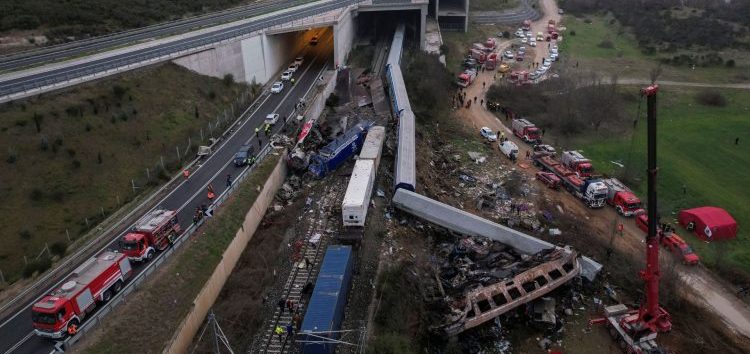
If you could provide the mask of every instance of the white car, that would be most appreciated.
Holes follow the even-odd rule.
[[[284,86],[282,82],[281,81],[277,81],[272,85],[271,90],[272,93],[281,93],[283,90]]]
[[[557,51],[559,49],[557,45],[556,44],[552,44],[550,48],[550,50],[554,50]]]
[[[295,65],[300,66],[302,65],[304,61],[304,57],[300,56],[299,56],[295,58],[294,63]]]
[[[513,52],[508,50],[503,53],[503,56],[508,59],[512,59],[514,58],[514,54]]]
[[[287,70],[282,73],[281,78],[282,81],[288,81],[292,78],[293,74],[293,72],[289,70]]]
[[[527,37],[523,37],[521,40],[521,43],[524,44],[528,43],[528,39]]]
[[[546,69],[545,70],[545,71],[549,69],[551,67],[551,63],[550,61],[546,61],[542,64],[542,68]]]
[[[552,53],[551,55],[550,53],[550,60],[553,61],[557,61],[559,57],[560,56],[556,53]]]
[[[563,9],[558,9],[558,14],[563,15],[561,14],[565,14],[564,13]]]
[[[554,54],[558,54],[558,49],[553,47],[550,48],[550,53]]]
[[[525,46],[521,46],[520,48],[519,46],[518,52],[520,53],[524,53],[526,52],[526,48]]]
[[[494,132],[488,127],[481,127],[480,132],[481,136],[487,139],[488,141],[493,142],[497,140],[497,134]]]
[[[291,71],[293,74],[298,69],[299,65],[297,65],[294,63],[293,63],[288,66],[287,71]]]
[[[265,124],[273,125],[276,124],[279,118],[279,114],[275,113],[272,113],[267,115],[264,121]]]
[[[525,37],[525,34],[523,30],[519,28],[514,34],[516,35],[514,36],[521,38],[521,37]]]
[[[508,140],[505,140],[505,141],[498,144],[498,146],[501,152],[502,153],[507,157],[512,160],[516,160],[518,156],[518,146],[514,143]]]
[[[532,47],[536,47],[537,45],[537,41],[535,40],[533,40],[529,42],[529,45]]]

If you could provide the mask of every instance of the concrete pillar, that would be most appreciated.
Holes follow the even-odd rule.
[[[425,5],[421,7],[420,18],[420,33],[419,37],[420,43],[420,48],[421,50],[425,50],[426,42],[425,44],[426,39],[425,35],[426,31],[426,19],[428,12],[428,4],[425,4]]]
[[[464,32],[466,32],[468,31],[469,13],[469,1],[471,0],[465,0],[465,12],[466,16],[465,17]]]

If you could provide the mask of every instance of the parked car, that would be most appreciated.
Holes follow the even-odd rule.
[[[543,67],[545,71],[549,69],[551,66],[551,61],[546,60],[542,65],[542,69]]]
[[[528,42],[528,38],[525,37],[521,39],[521,43],[523,44],[527,44]]]
[[[267,115],[264,121],[265,124],[273,125],[276,124],[279,119],[279,114],[276,113],[272,113]]]
[[[563,9],[558,9],[558,14],[563,15],[561,14],[565,14],[564,13]]]
[[[551,47],[550,49],[550,53],[554,54],[558,54],[558,49],[554,47]]]
[[[519,53],[521,52],[517,53],[516,57],[516,61],[523,61],[524,59],[524,53]]]
[[[524,46],[520,46],[522,47],[519,47],[518,52],[520,53],[524,53],[524,55],[526,51],[526,47]]]
[[[271,90],[272,93],[281,93],[284,87],[283,83],[281,81],[277,81],[272,85]]]
[[[519,28],[514,34],[516,37],[522,38],[520,37],[525,37],[525,34],[523,30]]]
[[[480,134],[489,141],[493,142],[497,140],[497,134],[494,132],[488,127],[482,127],[480,130]]]
[[[508,50],[503,53],[503,56],[508,59],[513,59],[514,57],[514,55],[512,51]]]
[[[253,153],[253,148],[249,145],[242,145],[238,152],[234,155],[234,164],[236,167],[240,167],[248,165],[252,165],[255,162],[256,158]]]
[[[313,45],[313,46],[318,44],[319,37],[316,35],[314,35],[311,39],[309,43],[311,44],[309,45]]]
[[[292,78],[293,74],[293,72],[289,70],[285,70],[282,74],[281,76],[281,80],[284,81],[288,81]]]
[[[293,74],[298,68],[300,66],[293,63],[288,66],[287,71],[291,71]]]
[[[537,45],[537,41],[535,40],[532,41],[530,41],[529,44],[531,47],[536,47]]]
[[[517,159],[518,153],[518,148],[516,144],[508,140],[506,140],[498,144],[499,149],[505,156],[514,161]]]
[[[294,63],[295,65],[300,66],[302,65],[304,61],[304,57],[303,56],[299,56],[295,58]]]
[[[545,38],[543,33],[542,32],[538,32],[536,36],[536,40],[541,41],[545,39],[543,38]]]
[[[557,61],[559,57],[559,55],[557,53],[551,53],[549,57],[551,61]]]

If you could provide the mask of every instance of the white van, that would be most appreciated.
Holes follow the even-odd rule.
[[[507,157],[512,160],[514,160],[517,158],[519,150],[518,151],[518,146],[514,143],[508,140],[506,140],[498,144],[499,150]]]

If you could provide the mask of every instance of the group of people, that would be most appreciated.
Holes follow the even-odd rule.
[[[291,299],[287,298],[280,298],[278,304],[281,316],[287,310],[293,314],[291,322],[284,326],[279,324],[275,327],[274,332],[278,337],[280,343],[284,341],[284,334],[286,334],[286,339],[293,337],[294,333],[300,329],[302,317],[300,313],[299,304]]]
[[[197,223],[202,219],[205,217],[212,217],[213,215],[213,211],[205,204],[201,204],[201,206],[197,207],[196,208],[193,218],[193,223]]]

